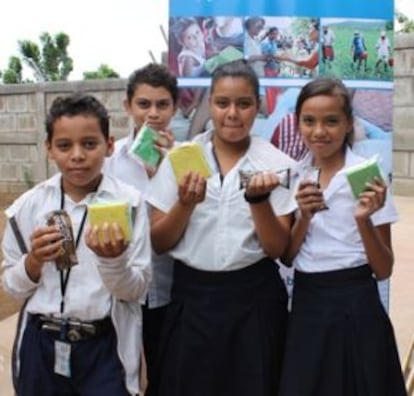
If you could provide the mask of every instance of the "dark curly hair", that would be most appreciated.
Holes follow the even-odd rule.
[[[177,103],[178,97],[178,84],[176,76],[170,72],[170,71],[165,65],[154,63],[149,63],[149,64],[132,72],[128,79],[126,91],[128,103],[130,103],[138,86],[142,84],[146,84],[155,87],[164,87],[171,95],[174,105]]]
[[[46,119],[46,125],[47,141],[50,143],[53,137],[54,125],[58,119],[65,116],[70,117],[81,115],[96,117],[99,123],[102,133],[107,141],[109,137],[109,120],[110,118],[106,109],[102,103],[92,95],[81,93],[74,93],[67,96],[60,96],[53,100]]]

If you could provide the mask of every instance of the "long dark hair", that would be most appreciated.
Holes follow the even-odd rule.
[[[351,130],[346,135],[344,142],[345,145],[352,146],[354,139],[354,137],[352,99],[350,92],[343,82],[339,79],[327,77],[320,77],[306,84],[302,89],[297,99],[295,111],[297,120],[299,120],[300,115],[303,104],[307,99],[320,95],[335,96],[340,96],[343,100],[343,110],[347,118],[350,122],[352,126]]]

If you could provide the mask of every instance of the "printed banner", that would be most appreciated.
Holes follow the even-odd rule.
[[[391,181],[392,169],[392,107],[393,85],[393,32],[394,0],[378,0],[374,2],[349,0],[345,4],[331,0],[251,1],[227,0],[170,0],[168,65],[179,76],[180,93],[179,110],[173,126],[179,139],[187,140],[209,127],[208,99],[211,74],[219,64],[242,58],[249,61],[260,79],[262,104],[251,133],[263,136],[277,147],[299,161],[308,152],[299,137],[294,114],[295,102],[301,87],[315,76],[334,76],[342,79],[351,91],[355,118],[355,136],[354,151],[368,158],[378,153],[383,171]],[[380,293],[385,306],[389,306],[389,281],[380,282]],[[293,282],[291,272],[282,267],[289,290]]]

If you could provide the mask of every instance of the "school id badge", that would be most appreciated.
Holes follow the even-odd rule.
[[[70,362],[71,350],[71,344],[59,340],[55,340],[55,353],[54,372],[65,377],[70,378],[71,376]]]

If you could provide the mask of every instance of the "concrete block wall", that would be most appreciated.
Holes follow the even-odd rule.
[[[393,189],[395,194],[414,196],[414,33],[399,35],[395,36],[394,65],[394,106],[393,123],[394,127],[393,136]]]

